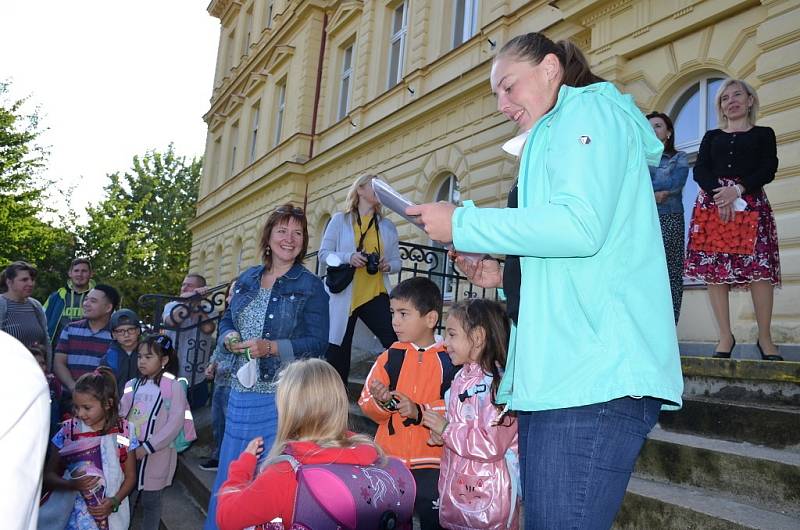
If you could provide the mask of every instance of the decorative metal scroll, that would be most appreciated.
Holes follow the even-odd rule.
[[[153,322],[149,327],[151,332],[165,334],[171,337],[178,355],[179,369],[179,376],[186,377],[189,383],[188,395],[190,402],[194,403],[192,398],[197,386],[205,380],[204,370],[216,344],[216,331],[225,307],[225,300],[228,284],[221,284],[208,289],[206,293],[188,298],[159,294],[144,294],[139,299],[139,305],[152,308]],[[175,303],[165,313],[165,308],[174,301]]]
[[[459,273],[453,262],[449,257],[447,250],[439,247],[430,246],[400,241],[399,246],[399,251],[403,266],[393,279],[394,284],[411,277],[420,276],[428,277],[438,285],[443,294],[445,304],[468,298],[485,298],[498,299],[497,289],[488,289],[474,285],[466,277]],[[317,257],[317,252],[309,254],[306,258],[306,262],[309,267],[313,267],[317,275],[324,278],[322,268]],[[444,323],[440,322],[437,328],[438,333],[442,331]],[[313,263],[308,261],[313,258]]]

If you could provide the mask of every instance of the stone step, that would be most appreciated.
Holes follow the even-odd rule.
[[[710,357],[714,354],[717,344],[716,342],[682,341],[678,343],[681,356],[702,357]],[[760,355],[754,342],[737,342],[731,358],[738,360],[742,359],[757,360],[761,360]],[[792,361],[796,362],[800,361],[800,345],[785,343],[783,344],[778,344],[780,355],[787,361]]]
[[[666,431],[657,426],[650,434],[642,450],[635,469],[637,475],[688,487],[701,488],[729,495],[746,503],[755,504],[776,511],[800,515],[800,453],[764,447]]]
[[[620,530],[654,529],[675,530],[697,529],[710,530],[746,529],[795,530],[800,529],[800,518],[790,514],[781,513],[745,503],[721,494],[711,493],[707,490],[664,483],[635,476],[630,481],[624,501],[613,528]]]
[[[202,528],[205,520],[206,515],[205,506],[200,506],[193,494],[186,490],[182,483],[178,482],[164,491],[161,526],[167,530],[197,530]]]
[[[684,397],[696,396],[716,398],[731,401],[772,405],[782,405],[800,407],[800,362],[772,362],[757,360],[738,360],[683,356],[681,360],[684,382]]]
[[[213,471],[204,471],[199,468],[199,464],[205,460],[210,451],[210,447],[201,445],[193,445],[190,449],[180,454],[176,474],[176,481],[180,482],[192,498],[201,506],[204,514],[207,508],[210,498],[210,493],[217,473]]]
[[[691,396],[684,396],[683,407],[680,411],[662,413],[659,419],[660,426],[669,431],[706,436],[737,442],[745,442],[780,449],[800,451],[800,407],[736,402],[709,397]]]

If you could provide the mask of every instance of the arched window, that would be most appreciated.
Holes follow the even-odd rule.
[[[244,249],[242,239],[239,237],[237,237],[234,242],[232,251],[233,265],[233,275],[238,276],[242,269]]]
[[[215,249],[214,256],[214,268],[215,266],[214,275],[214,281],[213,285],[217,285],[221,283],[222,264],[222,260],[223,252],[222,245],[218,244]]]
[[[438,284],[442,291],[445,300],[450,300],[454,299],[454,287],[455,283],[447,276],[455,273],[454,265],[450,259],[448,259],[446,253],[437,253],[438,259],[436,266],[432,269],[432,273],[437,274],[431,279]],[[458,204],[460,203],[460,195],[458,181],[454,174],[448,172],[440,185],[434,197],[435,202],[443,201]],[[444,249],[444,245],[435,241],[431,241],[431,246]]]
[[[699,188],[693,177],[693,167],[701,141],[705,133],[709,130],[717,128],[717,117],[715,105],[716,94],[724,79],[724,74],[718,73],[712,73],[693,83],[681,93],[668,113],[673,120],[675,131],[675,145],[676,149],[687,153],[690,165],[690,171],[682,194],[686,239],[688,244],[688,233],[692,212]]]
[[[705,131],[717,128],[717,119],[715,105],[715,99],[716,93],[723,81],[723,76],[713,75],[693,84],[679,96],[670,114],[673,118],[675,129],[676,149],[696,154]]]

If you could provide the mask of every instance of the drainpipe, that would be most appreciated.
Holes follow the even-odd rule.
[[[313,158],[314,137],[315,137],[319,103],[321,86],[321,80],[323,68],[324,51],[326,43],[328,16],[326,12],[324,15],[321,43],[320,48],[315,92],[314,105],[312,119],[311,137],[309,149],[309,159]]]

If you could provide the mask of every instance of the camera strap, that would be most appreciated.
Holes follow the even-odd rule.
[[[366,229],[362,229],[362,222],[359,214],[356,210],[356,220],[359,228],[360,236],[359,242],[356,249],[359,253],[363,251],[363,243],[367,233],[371,227],[375,226],[376,233],[377,237],[378,253],[380,256],[380,235],[378,230],[377,215],[375,212],[367,225]]]

